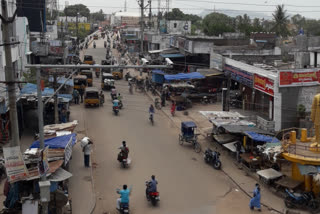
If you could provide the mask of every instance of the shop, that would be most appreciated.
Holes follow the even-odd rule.
[[[275,81],[277,81],[277,71],[273,70],[268,67],[268,69],[264,69],[260,67],[247,64],[234,60],[225,57],[225,62],[223,71],[227,77],[231,79],[230,92],[230,106],[234,108],[240,108],[244,110],[253,111],[257,118],[257,126],[263,129],[272,131],[275,129],[274,114],[274,96],[276,88]]]

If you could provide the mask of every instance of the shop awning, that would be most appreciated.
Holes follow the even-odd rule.
[[[155,54],[158,53],[172,51],[176,49],[170,48],[166,49],[155,50],[147,51],[151,54]]]
[[[320,166],[306,165],[304,165],[298,164],[298,167],[301,175],[309,175],[316,174],[320,173]]]
[[[46,148],[46,146],[49,146],[50,149],[59,149],[57,148],[64,149],[66,147],[71,138],[72,138],[72,145],[74,145],[76,141],[76,134],[69,134],[71,135],[66,135],[52,138],[46,139],[44,143]],[[39,141],[34,141],[30,147],[31,148],[39,148],[40,146],[40,145]]]
[[[276,143],[280,142],[277,138],[273,137],[260,134],[259,134],[255,132],[245,131],[247,132],[244,132],[247,136],[253,140],[260,142],[272,143]]]
[[[185,57],[185,55],[178,53],[174,54],[160,54],[161,57],[166,58],[178,58]]]
[[[165,80],[169,81],[174,80],[188,80],[197,79],[201,79],[205,78],[204,76],[197,72],[193,72],[191,73],[181,73],[173,75],[165,75]]]
[[[215,69],[197,69],[197,73],[198,72],[203,75],[207,77],[216,76],[224,75],[225,74],[221,71],[219,71]]]

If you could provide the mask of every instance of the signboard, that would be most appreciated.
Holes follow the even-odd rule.
[[[210,55],[210,68],[214,68],[220,71],[224,70],[223,69],[223,56],[219,54],[217,54],[212,51]]]
[[[224,67],[224,71],[226,75],[231,75],[231,78],[236,81],[247,86],[251,88],[253,88],[253,74],[250,73],[245,71],[238,68],[236,68],[227,64]]]
[[[5,161],[5,166],[8,179],[10,183],[17,182],[15,181],[23,180],[28,177],[28,173],[23,159],[20,150],[20,146],[15,146],[17,147],[4,147],[3,149],[3,153]]]
[[[72,155],[72,137],[70,137],[70,139],[66,147],[65,148],[65,152],[64,150],[65,155],[65,159],[64,164],[66,166],[70,159]]]
[[[319,85],[320,83],[320,72],[319,70],[315,70],[305,69],[307,70],[289,71],[280,71],[279,74],[280,78],[279,85],[280,87],[305,86]]]
[[[46,174],[49,170],[48,155],[49,146],[46,147],[41,151],[40,155],[41,159],[39,163],[39,173],[41,176]]]
[[[254,77],[254,88],[267,94],[271,96],[275,95],[274,94],[274,84],[273,80],[270,80],[269,78],[261,76],[257,74],[255,74]]]

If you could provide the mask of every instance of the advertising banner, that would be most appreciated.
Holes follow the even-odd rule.
[[[225,74],[228,75],[230,74],[232,79],[251,88],[253,88],[253,74],[250,73],[245,71],[238,68],[236,68],[227,64],[225,64],[224,69]]]
[[[274,94],[274,84],[273,80],[270,80],[269,78],[261,76],[257,74],[255,74],[254,77],[254,88],[267,94],[271,96],[275,95]]]
[[[280,78],[279,79],[279,86],[281,87],[300,86],[306,86],[319,85],[320,83],[320,71],[318,70],[313,70],[307,69],[309,70],[293,71],[280,71],[279,74]]]
[[[3,150],[3,156],[4,154],[6,172],[10,183],[13,183],[20,180],[23,180],[28,177],[28,173],[21,153],[20,148],[21,147],[18,146],[14,147],[4,147]]]

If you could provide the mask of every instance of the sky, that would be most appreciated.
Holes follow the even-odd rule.
[[[238,10],[244,14],[250,12],[260,12],[270,16],[275,9],[275,5],[284,4],[289,16],[290,15],[293,15],[298,13],[308,18],[320,19],[320,0],[171,0],[171,8],[179,8],[186,13],[197,14],[197,15],[207,9],[215,10],[217,13],[220,10]],[[76,4],[83,4],[87,6],[91,11],[97,11],[101,9],[107,14],[119,11],[124,10],[125,0],[74,0],[62,1],[60,0],[59,3],[60,7],[64,7],[65,3],[68,1],[69,5]],[[137,0],[127,0],[127,11],[135,12],[139,11]],[[158,0],[152,0],[152,7],[155,14],[157,12],[158,4]],[[161,0],[161,4],[165,6],[165,0]],[[148,2],[148,0],[143,1]]]

